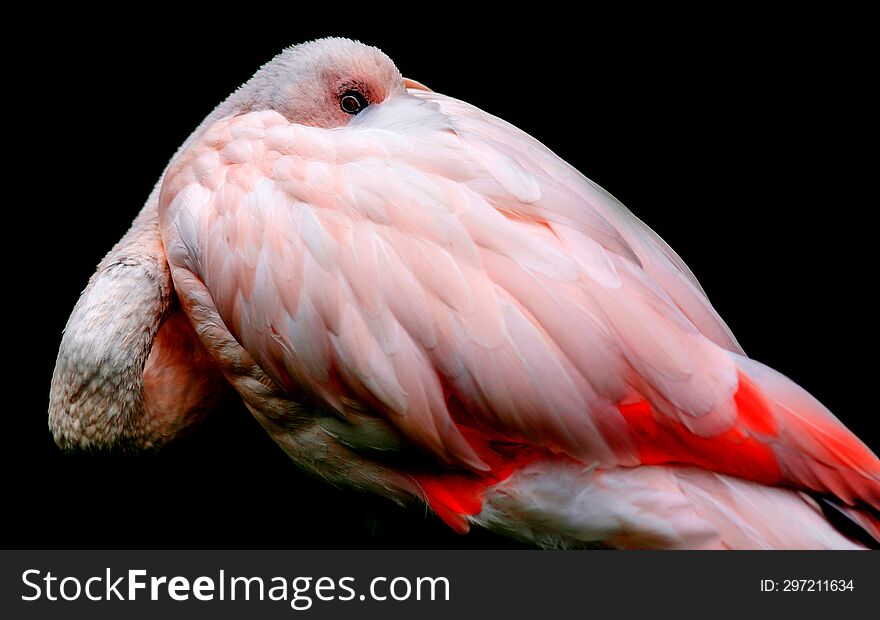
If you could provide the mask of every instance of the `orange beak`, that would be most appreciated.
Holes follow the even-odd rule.
[[[417,81],[407,78],[403,78],[403,83],[407,89],[420,90],[428,92],[433,92],[431,89]]]

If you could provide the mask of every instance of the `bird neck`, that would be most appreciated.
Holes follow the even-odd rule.
[[[155,205],[148,202],[129,231],[101,262],[79,299],[64,330],[50,389],[49,424],[58,444],[65,448],[107,448],[111,446],[145,446],[150,444],[150,416],[144,400],[144,368],[156,336],[170,310],[173,294],[170,273],[162,251]]]

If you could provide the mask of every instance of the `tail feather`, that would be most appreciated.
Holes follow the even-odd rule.
[[[558,461],[536,461],[513,473],[509,478],[487,489],[482,512],[468,519],[491,529],[546,547],[579,547],[599,544],[626,549],[861,549],[867,546],[835,528],[824,515],[818,503],[805,493],[788,488],[774,487],[694,467],[675,465],[644,466],[604,470]]]
[[[851,432],[826,408],[808,393],[786,377],[764,365],[742,356],[732,354],[742,372],[754,383],[774,419],[775,433],[766,437],[780,463],[785,480],[793,485],[821,493],[830,493],[851,505],[865,504],[880,510],[880,461],[874,453]]]
[[[835,498],[818,495],[813,497],[822,510],[827,520],[840,532],[852,540],[870,549],[876,550],[880,549],[880,512],[868,507],[859,508],[843,505]]]

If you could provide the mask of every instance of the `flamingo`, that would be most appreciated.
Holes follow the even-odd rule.
[[[422,502],[459,533],[480,526],[541,547],[681,548],[694,549],[864,548],[880,538],[880,460],[821,404],[791,380],[746,356],[688,268],[662,240],[618,201],[533,138],[500,119],[403,77],[385,53],[349,39],[329,38],[287,48],[217,107],[179,148],[125,237],[105,256],[76,305],[63,334],[51,386],[48,422],[58,446],[67,450],[146,450],[159,447],[202,420],[233,389],[272,439],[301,467],[335,485],[375,493],[404,505]]]

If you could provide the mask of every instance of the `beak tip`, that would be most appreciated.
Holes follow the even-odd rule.
[[[411,90],[419,90],[427,92],[433,92],[431,89],[417,81],[407,78],[403,78],[403,83],[406,89]]]

